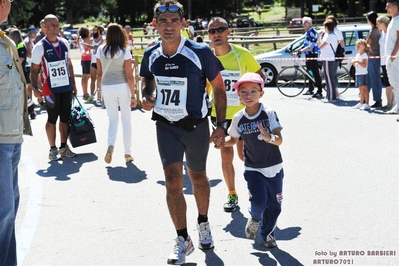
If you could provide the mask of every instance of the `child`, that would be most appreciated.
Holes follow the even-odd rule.
[[[357,104],[352,108],[356,109],[365,110],[370,110],[369,100],[368,81],[368,71],[367,69],[368,57],[367,53],[371,50],[365,39],[358,39],[356,42],[356,48],[357,52],[356,57],[352,60],[352,64],[355,68],[356,72],[356,86],[358,86],[360,93],[360,100],[358,104]]]
[[[261,233],[264,241],[264,245],[268,248],[273,248],[277,246],[274,234],[277,219],[281,211],[283,171],[282,162],[282,157],[278,146],[282,144],[282,137],[281,133],[282,127],[274,110],[264,105],[258,101],[263,95],[264,82],[259,74],[247,72],[233,86],[239,96],[241,101],[246,107],[242,110],[235,114],[230,127],[228,131],[229,135],[225,139],[225,146],[233,146],[241,136],[244,141],[244,158],[245,170],[244,174],[250,194],[250,206],[249,211],[251,216],[246,225],[245,231],[247,238],[254,239],[257,233],[260,222],[262,220]]]

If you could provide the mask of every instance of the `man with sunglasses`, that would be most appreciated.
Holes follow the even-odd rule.
[[[193,242],[188,234],[186,216],[186,203],[183,191],[183,158],[185,154],[188,174],[192,183],[198,211],[197,228],[199,235],[199,248],[204,250],[213,248],[213,241],[207,215],[209,206],[210,186],[206,173],[206,162],[209,149],[209,142],[223,146],[226,104],[226,93],[220,72],[224,68],[208,47],[182,37],[180,32],[185,23],[183,6],[175,0],[161,0],[154,6],[154,17],[152,22],[160,36],[160,41],[145,51],[140,70],[140,74],[144,79],[142,108],[148,111],[153,109],[152,119],[156,121],[158,148],[163,166],[165,176],[168,208],[177,233],[176,243],[172,253],[168,258],[168,264],[185,264],[185,257],[192,253],[194,249]],[[206,83],[207,78],[213,87],[218,126],[210,137],[208,118]],[[152,95],[156,90],[156,96],[155,101]]]
[[[303,28],[306,30],[304,44],[300,52],[304,52],[306,57],[306,68],[309,73],[315,78],[315,84],[312,82],[310,82],[308,91],[303,95],[312,95],[313,98],[322,98],[322,82],[319,71],[317,57],[318,59],[318,52],[319,50],[317,44],[318,33],[312,26],[312,19],[309,17],[303,17],[302,21],[303,23]],[[314,84],[318,88],[316,93],[313,95],[314,89]]]
[[[211,42],[211,47],[217,57],[221,62],[224,68],[222,72],[222,76],[226,90],[227,98],[227,105],[226,116],[227,124],[225,130],[225,135],[228,135],[227,130],[230,126],[234,115],[245,107],[241,102],[232,85],[246,72],[255,72],[259,74],[263,80],[266,79],[259,64],[251,53],[246,49],[240,46],[228,43],[228,37],[231,32],[225,19],[220,17],[213,17],[208,24],[208,35]],[[234,150],[232,146],[221,148],[222,168],[224,177],[228,190],[228,194],[227,201],[224,205],[224,211],[229,212],[235,211],[238,206],[238,197],[235,188],[235,172],[233,164]],[[237,150],[239,158],[243,161],[243,141],[241,138],[237,143]],[[217,122],[215,108],[212,108],[211,121],[215,126]],[[210,95],[213,96],[213,90]]]

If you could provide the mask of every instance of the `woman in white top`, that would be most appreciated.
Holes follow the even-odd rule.
[[[382,109],[391,109],[394,101],[394,96],[393,89],[389,82],[387,74],[386,65],[385,49],[385,45],[387,33],[387,28],[389,24],[390,20],[387,16],[379,16],[376,21],[376,25],[381,32],[380,39],[379,38],[381,61],[381,66],[383,74],[383,85],[385,86],[386,90],[387,105],[383,106]]]
[[[104,99],[109,120],[108,135],[108,148],[104,159],[106,163],[110,163],[112,159],[117,133],[119,118],[118,106],[120,108],[123,136],[125,159],[126,163],[134,161],[131,155],[131,108],[136,107],[135,90],[132,68],[132,56],[130,52],[127,48],[127,40],[125,32],[121,25],[112,22],[107,29],[105,44],[101,45],[97,51],[97,77],[98,87],[101,92]]]
[[[325,28],[324,32],[321,30],[318,35],[318,46],[320,50],[320,59],[322,60],[324,75],[326,80],[326,84],[327,94],[326,99],[322,100],[325,102],[334,102],[337,100],[337,96],[336,89],[337,85],[335,77],[337,73],[336,71],[335,58],[335,51],[337,47],[338,43],[338,39],[334,32],[334,24],[332,20],[326,20],[323,24],[324,28]]]
[[[340,44],[342,48],[345,48],[345,43],[343,35],[341,31],[337,27],[339,23],[337,19],[332,15],[330,15],[326,17],[326,20],[332,20],[334,24],[334,34],[337,36],[339,44]],[[337,98],[339,97],[338,86],[338,75],[335,75],[335,79],[337,87],[336,88],[336,92]],[[338,72],[339,61],[335,61],[335,65],[336,73]]]

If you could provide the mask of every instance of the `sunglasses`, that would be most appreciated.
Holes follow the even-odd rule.
[[[209,29],[208,32],[210,34],[215,34],[216,32],[221,33],[227,30],[229,28],[225,27],[218,27],[220,28],[213,29]]]
[[[164,5],[160,5],[162,6],[157,7],[156,12],[157,14],[164,13],[168,11],[172,13],[182,13],[182,10],[176,5],[170,5],[166,6]]]

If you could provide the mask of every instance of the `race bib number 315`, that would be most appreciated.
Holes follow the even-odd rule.
[[[54,88],[65,86],[69,85],[69,78],[67,69],[67,65],[65,61],[66,60],[59,60],[61,61],[51,62],[48,63],[50,80],[51,82],[51,87]]]

